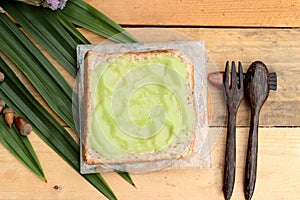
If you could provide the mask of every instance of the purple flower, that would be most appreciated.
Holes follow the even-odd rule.
[[[46,5],[48,5],[44,7],[48,7],[53,10],[62,9],[64,8],[67,2],[67,0],[46,0]]]
[[[36,6],[40,6],[42,5],[44,7],[49,8],[53,10],[62,9],[64,8],[68,0],[16,0],[14,1],[19,1],[24,3]]]

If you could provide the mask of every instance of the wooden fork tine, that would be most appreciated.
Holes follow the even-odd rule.
[[[244,86],[243,87],[244,83],[243,85],[244,80],[243,82],[244,78],[244,77],[242,65],[240,61],[238,62],[238,66],[239,70],[238,68],[239,80],[239,88],[243,88]]]
[[[232,89],[236,88],[237,84],[238,84],[237,79],[236,66],[234,61],[232,61],[231,72],[231,88],[234,88]]]
[[[226,90],[229,89],[229,61],[226,62],[225,72],[223,76],[223,83]]]

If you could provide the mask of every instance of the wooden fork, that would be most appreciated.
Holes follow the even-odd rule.
[[[228,200],[231,198],[233,190],[235,179],[236,152],[236,115],[240,104],[243,98],[244,94],[244,89],[243,80],[244,78],[242,66],[240,62],[238,62],[238,75],[236,72],[236,68],[235,63],[236,62],[232,61],[231,68],[231,79],[230,76],[229,67],[229,63],[227,60],[226,65],[225,72],[223,76],[223,83],[225,92],[225,96],[228,114],[227,138],[226,147],[225,159],[223,187],[223,191],[225,199]]]

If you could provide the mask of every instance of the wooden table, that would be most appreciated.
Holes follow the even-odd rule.
[[[259,135],[259,150],[257,182],[253,199],[291,200],[300,199],[299,185],[300,181],[300,47],[300,1],[295,0],[279,1],[239,1],[227,0],[214,1],[204,0],[156,0],[152,1],[140,0],[86,0],[91,4],[106,14],[114,20],[130,30],[143,27],[162,27],[185,34],[196,40],[205,40],[207,53],[218,69],[223,71],[225,60],[242,61],[245,70],[254,60],[261,60],[268,66],[270,71],[278,72],[278,88],[276,92],[272,91],[261,112]],[[114,173],[107,173],[103,175],[120,200],[140,199],[147,200],[175,200],[179,199],[192,200],[196,199],[207,200],[223,200],[222,187],[225,141],[226,141],[225,114],[221,91],[209,85],[209,123],[211,136],[214,137],[211,154],[211,169],[174,170],[132,175],[137,188],[131,186]],[[0,145],[0,200],[17,199],[61,199],[65,200],[100,199],[106,199],[70,167],[40,139],[33,133],[30,138],[39,157],[47,177],[48,183],[42,182]],[[249,119],[250,112],[244,100],[238,113],[237,144],[237,170],[235,187],[232,199],[237,200],[243,199],[243,183]],[[100,43],[104,39],[87,31],[79,29],[93,43]],[[71,84],[73,80],[66,75]]]

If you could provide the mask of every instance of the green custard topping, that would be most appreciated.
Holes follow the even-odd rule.
[[[99,64],[92,73],[90,84],[92,99],[93,111],[90,115],[89,121],[90,131],[87,138],[89,145],[93,150],[106,157],[112,159],[117,159],[127,154],[157,153],[163,151],[175,141],[187,139],[189,133],[194,127],[194,115],[193,104],[187,100],[188,95],[187,91],[188,83],[185,63],[175,56],[159,55],[150,56],[146,59],[137,59],[132,56],[124,56]]]

